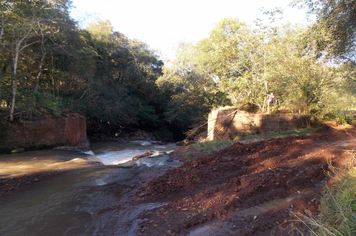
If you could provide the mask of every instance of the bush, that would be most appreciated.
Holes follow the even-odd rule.
[[[335,168],[331,167],[336,174],[339,180],[334,186],[330,187],[326,186],[326,189],[323,194],[319,208],[319,212],[320,212],[316,218],[300,215],[299,216],[302,221],[309,226],[311,235],[321,236],[344,235],[356,235],[356,167],[350,167],[347,171],[336,170]]]
[[[355,119],[354,115],[350,112],[346,111],[340,111],[340,110],[338,111],[330,112],[324,115],[324,119],[327,120],[335,120],[340,124],[344,126],[349,124],[350,125],[354,124],[355,123]]]
[[[38,116],[46,114],[55,114],[53,115],[59,116],[64,108],[63,102],[62,102],[61,98],[55,98],[50,94],[49,94],[36,91],[31,94],[30,95],[24,104],[22,104],[26,110],[30,113],[35,115]]]
[[[317,235],[330,235],[334,234],[339,235],[356,235],[356,168],[353,167],[348,170],[344,172],[339,173],[340,179],[338,183],[334,186],[325,190],[322,198],[321,199],[321,203],[319,208],[320,212],[318,216],[322,226],[317,228]]]

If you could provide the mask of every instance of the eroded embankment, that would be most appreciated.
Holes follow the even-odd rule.
[[[345,149],[352,150],[355,146],[353,141],[356,136],[354,128],[345,129],[345,128],[336,129],[329,127],[325,127],[309,137],[301,138],[289,138],[263,141],[244,145],[237,143],[226,149],[186,163],[180,167],[170,170],[163,175],[153,180],[144,188],[137,189],[135,198],[137,202],[150,202],[161,201],[168,202],[168,204],[141,214],[142,220],[140,234],[147,235],[184,235],[188,234],[195,235],[201,227],[217,220],[220,222],[209,230],[205,231],[205,235],[231,234],[236,235],[268,235],[272,230],[282,234],[290,231],[288,220],[291,220],[297,211],[308,215],[317,213],[321,190],[327,180],[328,162],[332,161],[335,166],[345,166],[351,159],[351,155]],[[255,208],[259,206],[263,207],[258,212]]]

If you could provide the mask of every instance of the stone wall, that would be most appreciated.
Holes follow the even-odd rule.
[[[236,108],[225,107],[225,108],[213,109],[209,115],[207,140],[214,140],[221,139],[226,140],[231,140],[235,137],[240,135],[265,133],[290,129],[294,127],[293,122],[296,118],[296,114],[287,113],[265,114],[253,113],[249,113],[245,111],[236,110]]]
[[[51,147],[55,146],[74,145],[87,141],[86,130],[86,118],[84,114],[72,113],[68,113],[60,117],[57,117],[52,115],[48,115],[40,117],[35,120],[27,120],[17,121],[12,123],[8,122],[0,128],[1,135],[0,136],[0,150],[9,150],[17,148],[33,149],[37,147],[43,147],[47,146]]]

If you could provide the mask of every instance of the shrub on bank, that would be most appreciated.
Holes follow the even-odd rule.
[[[356,235],[356,167],[351,167],[346,170],[337,170],[332,168],[338,179],[339,179],[337,183],[331,187],[327,186],[322,196],[319,208],[319,214],[315,217],[316,218],[302,215],[298,215],[301,221],[309,227],[310,231],[310,235],[321,236],[347,236]]]

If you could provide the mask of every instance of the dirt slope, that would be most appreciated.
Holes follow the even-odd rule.
[[[345,150],[352,150],[355,146],[356,129],[333,126],[326,126],[316,133],[308,137],[298,138],[288,138],[263,141],[244,145],[237,143],[230,147],[219,152],[203,156],[191,162],[187,162],[179,168],[172,169],[155,179],[149,182],[147,186],[137,189],[134,202],[169,202],[164,206],[148,211],[141,215],[142,220],[138,234],[145,235],[271,235],[299,235],[291,225],[295,213],[299,212],[307,215],[316,214],[320,197],[320,193],[328,180],[328,161],[332,162],[334,166],[346,166],[352,159],[350,153]],[[301,228],[300,223],[293,223]]]

